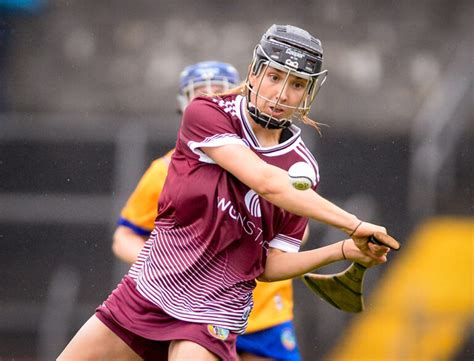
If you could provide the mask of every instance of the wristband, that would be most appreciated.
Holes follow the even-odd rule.
[[[344,260],[348,260],[347,259],[344,252],[344,245],[346,240],[343,240],[342,242],[341,249]]]
[[[352,237],[360,226],[362,225],[363,221],[360,221],[360,222],[355,228],[352,232],[349,237]]]

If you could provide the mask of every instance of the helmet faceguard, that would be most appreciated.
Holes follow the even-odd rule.
[[[254,120],[263,127],[271,129],[285,128],[291,125],[293,120],[300,119],[308,115],[312,103],[327,77],[327,70],[321,71],[323,55],[321,42],[302,29],[289,25],[272,25],[263,36],[260,42],[255,48],[253,58],[245,84],[247,89],[247,109]],[[286,73],[280,93],[276,100],[269,99],[260,94],[261,81],[257,84],[250,84],[249,78],[251,74],[263,79],[270,66]],[[303,95],[297,106],[290,106],[279,103],[279,99],[287,84],[291,75],[307,80]],[[258,106],[259,98],[272,103],[274,108],[290,108],[294,110],[289,118],[279,118],[261,111]],[[251,94],[255,95],[255,105],[251,101]]]
[[[237,70],[230,64],[213,61],[206,61],[188,66],[181,72],[180,77],[179,94],[178,92],[177,98],[180,112],[183,112],[186,107],[192,99],[200,94],[196,94],[196,89],[199,88],[204,87],[205,89],[204,93],[211,94],[213,93],[213,86],[220,86],[223,92],[239,84],[239,75]]]

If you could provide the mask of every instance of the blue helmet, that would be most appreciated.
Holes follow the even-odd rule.
[[[178,99],[178,103],[181,111],[184,111],[185,108],[193,98],[199,94],[194,93],[196,88],[206,86],[207,88],[206,92],[210,94],[212,93],[212,86],[221,86],[223,91],[225,91],[233,87],[238,85],[240,81],[238,72],[235,67],[229,64],[215,61],[204,61],[186,67],[180,74]]]

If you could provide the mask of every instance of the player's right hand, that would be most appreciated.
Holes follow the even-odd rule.
[[[386,262],[387,258],[386,257],[390,249],[391,248],[381,245],[374,244],[368,242],[370,236],[374,235],[374,233],[379,232],[384,234],[388,234],[384,227],[373,224],[366,222],[362,222],[351,237],[354,240],[354,244],[359,248],[362,253],[371,258],[371,259],[380,263]]]

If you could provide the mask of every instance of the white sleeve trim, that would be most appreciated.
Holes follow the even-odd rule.
[[[201,142],[189,141],[187,144],[192,152],[199,156],[199,160],[205,163],[214,164],[216,163],[201,150],[198,148],[205,147],[216,147],[224,145],[229,145],[234,144],[247,146],[245,142],[241,138],[234,134],[219,134],[205,139]]]
[[[289,253],[297,253],[299,250],[301,242],[301,240],[295,238],[280,234],[277,234],[274,239],[270,241],[269,246]]]

